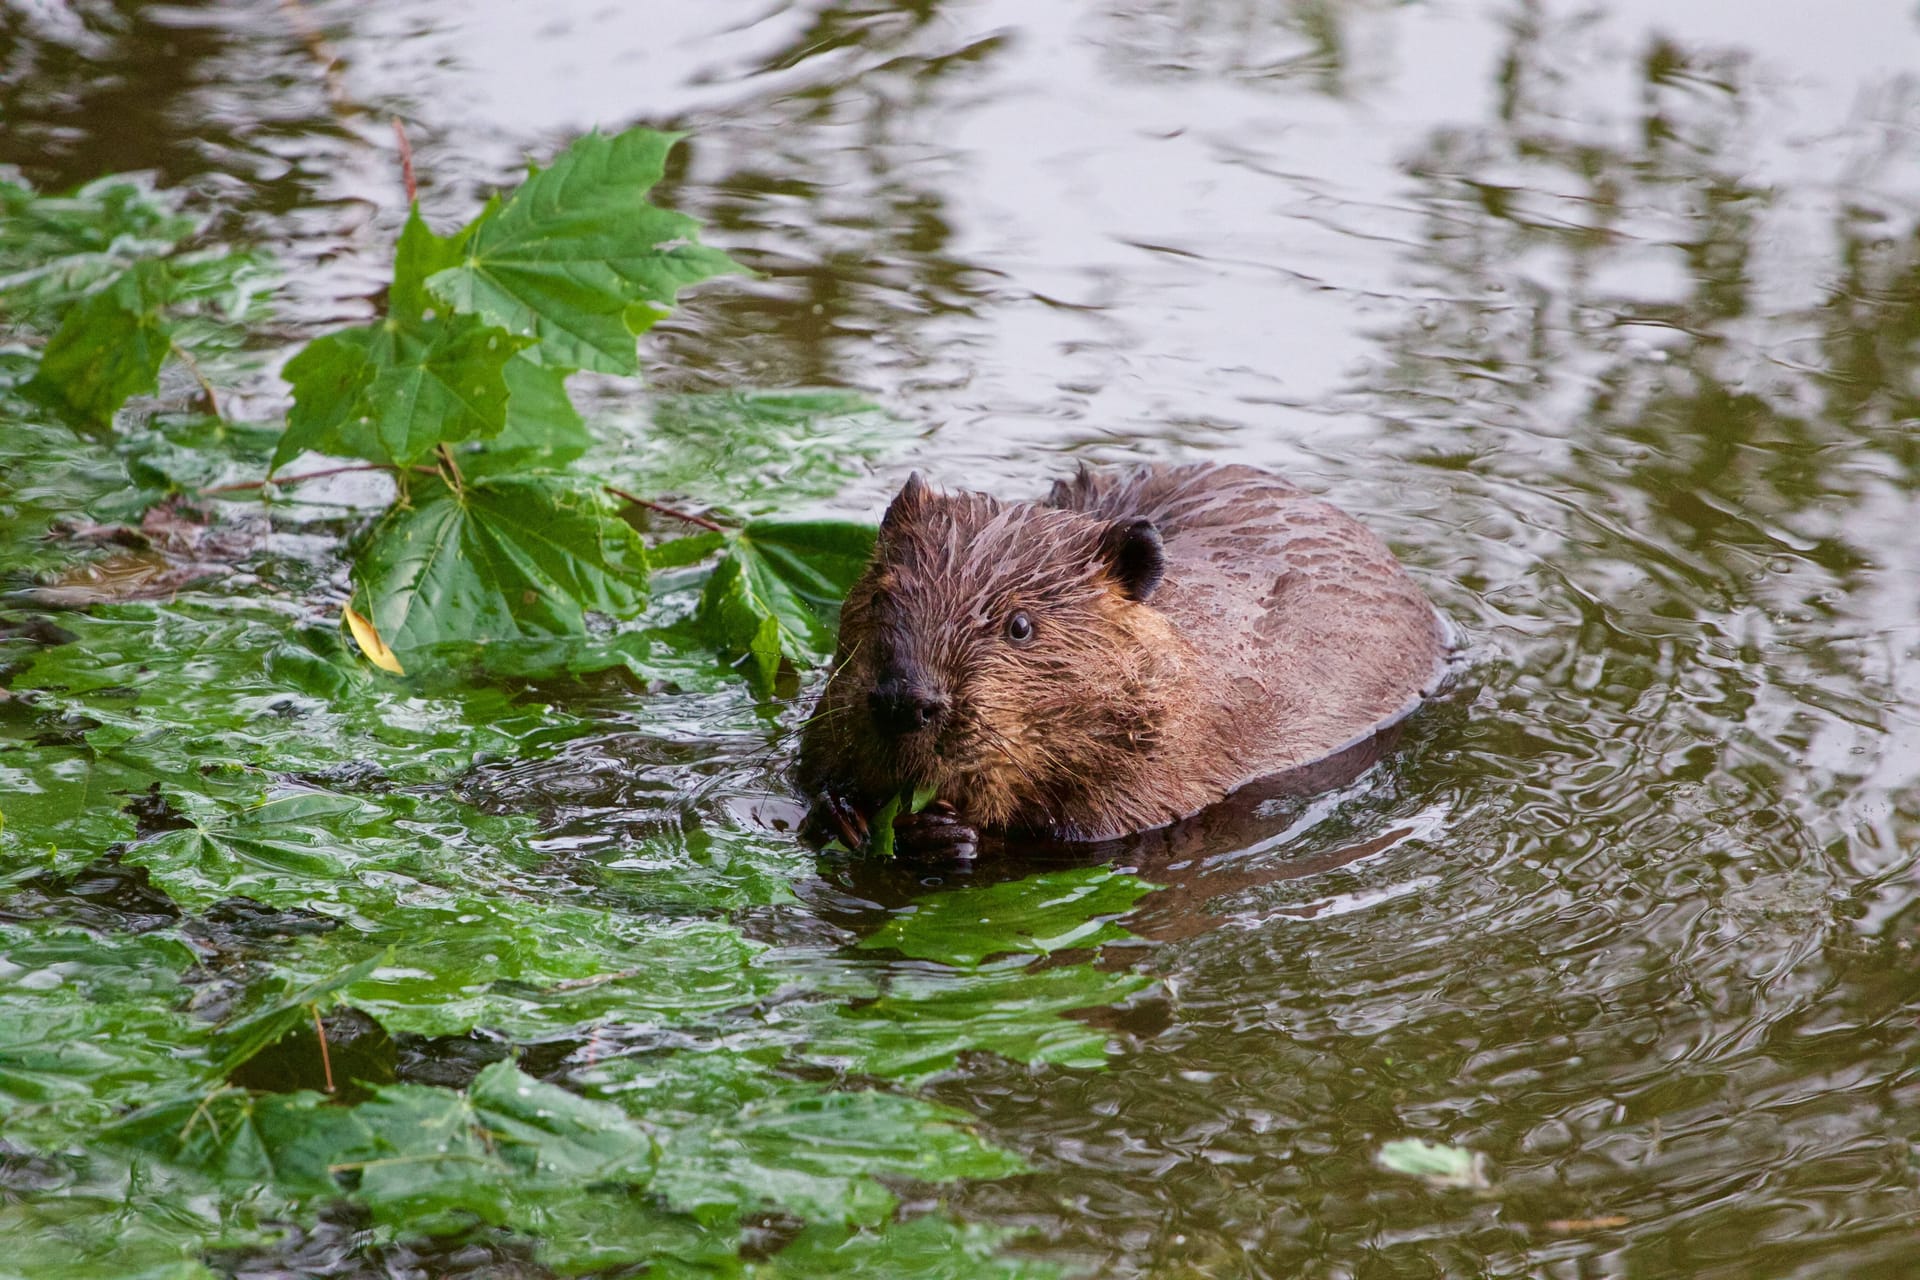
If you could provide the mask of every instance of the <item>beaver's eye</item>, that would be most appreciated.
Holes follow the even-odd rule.
[[[1028,614],[1022,611],[1013,614],[1008,620],[1005,631],[1007,638],[1016,645],[1025,645],[1033,640],[1035,628]]]

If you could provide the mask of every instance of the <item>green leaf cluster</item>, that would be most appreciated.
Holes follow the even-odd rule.
[[[48,527],[138,523],[151,505],[268,472],[306,449],[368,463],[395,476],[396,498],[344,508],[262,492],[276,531],[220,584],[48,613],[20,594],[0,602],[0,1118],[7,1130],[0,1275],[206,1277],[215,1250],[261,1248],[351,1202],[371,1247],[429,1232],[530,1238],[556,1273],[643,1267],[658,1275],[1052,1277],[1056,1269],[1009,1256],[1010,1233],[924,1211],[924,1188],[1026,1172],[1021,1157],[917,1086],[981,1060],[1004,1072],[1100,1069],[1110,1037],[1072,1015],[1131,997],[1147,980],[1077,962],[1073,952],[1124,936],[1114,920],[1145,887],[1124,877],[1079,872],[926,897],[860,946],[764,928],[814,866],[805,850],[732,815],[732,759],[764,748],[774,713],[758,698],[833,651],[839,601],[872,552],[869,527],[780,515],[832,495],[896,434],[887,418],[844,391],[739,392],[601,402],[591,433],[569,397],[569,374],[632,375],[636,340],[686,283],[729,267],[684,218],[646,204],[673,139],[637,131],[585,139],[447,237],[413,213],[401,235],[384,315],[309,344],[284,367],[296,397],[286,430],[172,410],[114,414],[176,351],[220,352],[224,323],[250,318],[258,261],[214,246],[168,197],[122,179],[48,197],[0,176],[0,323],[21,340],[0,353],[0,590],[33,587],[70,571],[76,555]],[[387,1056],[364,1073],[337,1052],[338,1095],[296,1091],[323,1076],[273,1066],[321,1049],[319,1019],[371,1029]],[[636,493],[684,494],[723,527],[657,542],[586,474]],[[355,602],[409,665],[404,681],[371,668],[317,604],[350,572]],[[450,1082],[396,1068],[401,1052],[492,1064]],[[494,680],[614,668],[647,683]],[[577,791],[587,809],[630,817],[583,832],[559,799]],[[798,1233],[767,1257],[759,1230],[771,1219]]]
[[[33,386],[65,411],[86,422],[107,423],[130,397],[156,392],[160,369],[177,349],[176,334],[197,317],[228,324],[245,316],[267,275],[261,258],[219,247],[188,248],[203,228],[200,220],[180,214],[171,199],[124,178],[103,179],[64,197],[40,195],[21,183],[0,177],[0,325],[53,331],[42,350]]]

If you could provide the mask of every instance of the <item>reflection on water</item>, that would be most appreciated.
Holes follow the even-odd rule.
[[[1910,5],[1382,4],[1345,0],[559,5],[337,2],[304,8],[340,61],[337,102],[284,6],[30,6],[3,17],[0,158],[45,183],[140,167],[201,187],[296,264],[293,321],[355,316],[402,210],[384,118],[402,115],[420,153],[428,210],[451,221],[525,154],[586,125],[644,121],[694,130],[667,197],[763,274],[709,291],[658,331],[656,380],[679,387],[850,385],[922,424],[925,436],[835,498],[838,510],[870,512],[911,462],[944,480],[1035,493],[1070,460],[1206,453],[1283,467],[1372,519],[1468,633],[1476,663],[1455,699],[1418,721],[1387,766],[1231,845],[1164,860],[1134,926],[1157,944],[1107,956],[1159,976],[1158,1011],[1120,1019],[1112,1071],[1041,1073],[984,1060],[931,1087],[1045,1172],[964,1190],[961,1211],[1033,1229],[1034,1250],[1107,1276],[1899,1276],[1920,1265],[1915,1173],[1920,806],[1920,88]],[[555,858],[595,861],[640,904],[737,903],[767,938],[843,938],[919,887],[808,859],[767,828],[784,795],[764,722],[733,695],[641,700],[598,692],[608,734],[470,778],[475,801],[542,817]],[[1411,1134],[1467,1144],[1495,1159],[1506,1194],[1470,1202],[1387,1179],[1371,1163],[1380,1142]]]

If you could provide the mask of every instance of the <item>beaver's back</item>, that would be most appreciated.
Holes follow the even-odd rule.
[[[1149,602],[1188,640],[1203,670],[1190,673],[1197,698],[1195,726],[1233,755],[1231,771],[1242,783],[1321,758],[1404,714],[1435,685],[1442,671],[1446,645],[1438,614],[1384,544],[1357,520],[1275,476],[1250,467],[1201,464],[1117,472],[1088,472],[1055,484],[1047,504],[1111,519],[1149,518],[1160,531],[1166,557],[1166,575]]]

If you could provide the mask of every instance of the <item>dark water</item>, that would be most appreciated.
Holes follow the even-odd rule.
[[[1901,1276],[1920,1273],[1920,894],[1920,44],[1909,3],[1362,3],[1357,0],[523,4],[16,5],[0,21],[0,158],[46,186],[137,168],[203,192],[290,265],[282,318],[296,328],[361,317],[404,209],[388,116],[407,122],[429,211],[453,222],[521,161],[590,126],[645,122],[693,131],[664,195],[762,275],[705,290],[649,342],[658,386],[861,388],[923,432],[852,481],[830,507],[864,515],[915,465],[940,482],[1032,493],[1077,458],[1212,457],[1273,465],[1366,517],[1393,543],[1469,641],[1470,666],[1386,765],[1243,848],[1156,872],[1171,887],[1130,922],[1150,942],[1107,958],[1157,974],[1160,995],[1118,1019],[1112,1070],[1047,1075],[986,1061],[931,1087],[1046,1172],[962,1190],[962,1214],[1032,1228],[1037,1251],[1109,1276]],[[859,926],[903,888],[815,865],[757,825],[783,794],[741,697],[610,709],[608,734],[468,784],[497,805],[551,816],[555,845],[614,851],[680,793],[748,845],[738,876],[798,876],[800,905],[758,910],[772,939]],[[1440,1196],[1371,1166],[1380,1142],[1415,1134],[1487,1152],[1501,1174],[1498,1198]]]

